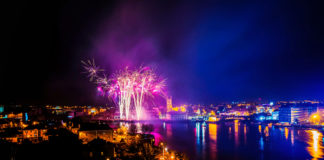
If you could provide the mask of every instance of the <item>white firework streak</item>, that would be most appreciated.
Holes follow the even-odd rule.
[[[93,59],[92,63],[89,59],[87,62],[81,61],[85,70],[86,70],[91,81],[95,80],[95,82],[98,86],[98,90],[103,92],[103,96],[107,93],[109,97],[116,97],[112,99],[118,103],[120,115],[120,119],[125,119],[127,120],[131,118],[131,105],[133,99],[133,102],[136,114],[136,119],[139,120],[143,117],[143,104],[145,96],[151,96],[153,97],[152,93],[157,93],[164,97],[166,96],[162,89],[165,87],[165,80],[159,80],[158,76],[153,72],[153,70],[147,67],[141,67],[137,70],[130,71],[127,67],[123,70],[121,70],[112,76],[109,80],[106,75],[100,76],[99,72],[104,71],[96,66]]]

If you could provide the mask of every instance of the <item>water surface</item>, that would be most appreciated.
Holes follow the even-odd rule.
[[[162,122],[154,122],[153,124],[155,128],[153,133],[157,143],[162,140],[167,142],[169,148],[185,153],[190,159],[197,160],[206,160],[215,159],[219,160],[224,159],[259,159],[263,160],[272,159],[320,159],[324,157],[323,136],[321,131],[313,129],[297,129],[284,127],[280,128],[270,125],[266,125],[246,124],[238,122],[220,123],[220,124],[193,122],[186,123],[182,122],[174,122],[170,123]]]

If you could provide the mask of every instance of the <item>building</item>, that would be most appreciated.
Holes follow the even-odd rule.
[[[280,107],[279,108],[279,122],[298,123],[308,123],[311,115],[312,114],[317,112],[317,104],[305,103],[297,103],[293,104],[289,103],[290,104],[285,104]]]
[[[173,111],[172,110],[173,106],[172,105],[172,97],[168,97],[167,100],[167,112]]]
[[[166,114],[166,119],[169,120],[176,120],[174,121],[181,120],[188,120],[188,117],[187,113],[179,112],[170,112]]]
[[[22,135],[23,139],[27,139],[34,143],[37,143],[41,141],[47,141],[48,139],[48,137],[46,133],[47,133],[47,129],[42,126],[29,126],[25,128],[22,131]]]
[[[271,120],[279,120],[279,110],[276,110],[271,113],[272,117],[271,115]]]
[[[113,129],[108,126],[109,125],[87,123],[85,124],[81,124],[78,133],[79,139],[82,140],[83,143],[86,144],[91,141],[97,138],[104,139],[102,140],[108,141],[112,141],[113,139]]]
[[[96,139],[93,140],[89,142],[86,146],[86,152],[88,152],[85,157],[90,160],[91,159],[97,160],[100,159],[109,159],[115,157],[115,148],[114,144],[101,139],[96,138]]]

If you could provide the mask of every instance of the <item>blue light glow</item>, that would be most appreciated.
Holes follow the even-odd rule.
[[[25,116],[25,121],[28,121],[28,115],[26,111]]]

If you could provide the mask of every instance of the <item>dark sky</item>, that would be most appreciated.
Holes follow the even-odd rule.
[[[52,1],[17,1],[4,5],[4,12],[5,18],[1,21],[4,27],[2,39],[4,40],[0,66],[0,103],[45,104],[99,104],[107,101],[96,94],[95,85],[90,83],[82,71],[80,60],[93,59],[109,74],[125,66],[136,67],[143,65],[153,66],[161,76],[167,77],[168,91],[176,103],[211,103],[238,100],[251,100],[259,98],[274,100],[314,98],[324,98],[324,18],[323,1],[257,1],[253,2],[233,1],[206,1],[202,3],[187,0],[181,1],[170,0],[156,1],[114,1],[98,0],[94,1],[74,0],[54,0]]]

